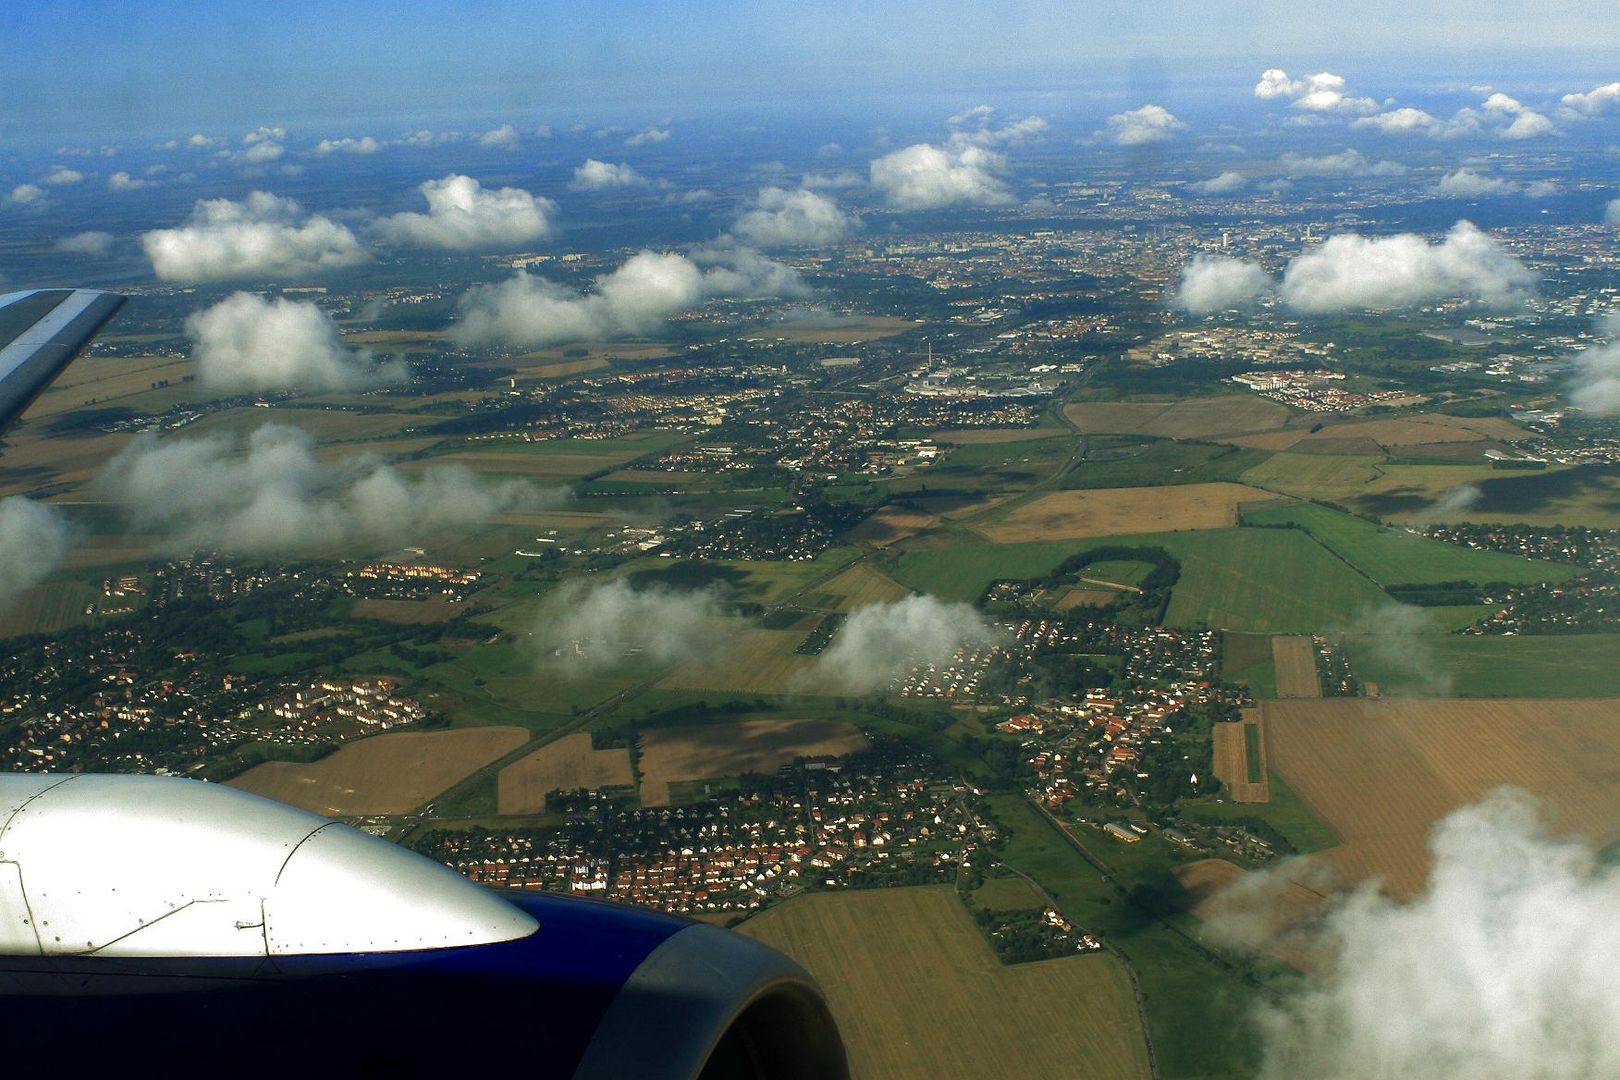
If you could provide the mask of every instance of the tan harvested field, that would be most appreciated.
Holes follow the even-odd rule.
[[[1389,892],[1410,897],[1421,888],[1429,865],[1427,836],[1434,823],[1450,811],[1505,783],[1524,788],[1541,797],[1557,828],[1582,835],[1601,847],[1620,839],[1620,700],[1323,699],[1265,702],[1261,705],[1270,764],[1315,815],[1343,839],[1327,854],[1350,881],[1382,876]]]
[[[1282,698],[1321,698],[1321,684],[1317,672],[1315,647],[1311,637],[1300,635],[1279,635],[1272,637],[1271,643],[1278,696]]]
[[[809,674],[816,658],[796,653],[805,632],[750,628],[737,633],[722,650],[716,650],[711,657],[677,665],[658,685],[664,689],[724,691],[771,694],[783,693],[799,688]]]
[[[464,603],[453,603],[441,597],[432,597],[420,600],[361,598],[356,600],[353,610],[354,617],[406,624],[428,624],[446,621],[468,609]]]
[[[526,378],[552,379],[567,377],[605,368],[609,366],[609,360],[600,357],[533,363],[515,369]]]
[[[1325,897],[1303,884],[1274,874],[1260,889],[1234,889],[1252,876],[1250,872],[1224,859],[1204,859],[1174,867],[1173,872],[1185,891],[1193,914],[1204,921],[1244,918],[1260,939],[1267,942],[1264,951],[1302,970],[1308,970],[1317,963],[1308,934],[1288,931],[1320,911]]]
[[[1488,431],[1504,434],[1509,438],[1523,437],[1524,432],[1504,420],[1483,429],[1473,426],[1480,422],[1451,417],[1424,415],[1410,418],[1362,420],[1326,424],[1314,432],[1305,427],[1237,437],[1226,440],[1238,445],[1277,451],[1326,452],[1353,455],[1365,453],[1367,448],[1397,451],[1403,448],[1441,444],[1486,441]],[[1499,425],[1505,425],[1509,431],[1502,433]]]
[[[405,813],[419,807],[480,768],[523,745],[530,735],[517,727],[486,727],[428,732],[393,732],[357,740],[312,764],[268,762],[256,766],[231,781],[230,785],[318,813],[337,816]]]
[[[908,596],[910,591],[864,562],[853,566],[817,589],[838,599],[837,610],[846,612],[869,604],[893,602]]]
[[[1150,1073],[1140,1021],[1124,967],[1111,955],[1093,954],[1008,966],[1000,965],[950,886],[933,886],[815,893],[798,896],[742,924],[741,931],[783,951],[804,965],[822,985],[849,1052],[852,1075],[868,1080],[979,1080],[990,1077],[1146,1078]]]
[[[801,757],[830,755],[841,756],[869,748],[867,738],[850,723],[821,719],[803,718],[799,719],[765,719],[648,730],[640,738],[641,803],[645,806],[668,805],[670,781],[707,779],[751,773],[768,773]]]
[[[531,453],[500,451],[459,451],[435,458],[422,464],[459,464],[477,473],[519,476],[547,479],[563,479],[579,477],[623,462],[639,456],[639,452],[605,452],[601,454]]]
[[[500,770],[497,783],[497,810],[501,815],[537,813],[545,810],[547,793],[557,790],[595,789],[633,784],[628,750],[624,748],[594,750],[590,733],[575,733],[554,741]]]
[[[1064,415],[1083,432],[1089,434],[1141,434],[1173,438],[1201,438],[1271,430],[1283,427],[1292,412],[1287,406],[1248,393],[1166,402],[1090,402],[1067,405]]]
[[[166,380],[177,387],[184,376],[191,373],[192,367],[190,360],[159,356],[118,357],[112,356],[83,356],[73,362],[46,388],[27,411],[31,417],[52,417],[86,406],[86,402],[94,399],[93,409],[120,405],[123,399],[151,392],[153,383]]]
[[[852,541],[884,546],[903,540],[939,524],[939,519],[932,515],[898,506],[885,506],[856,526],[848,536]]]
[[[0,496],[28,492],[48,483],[79,484],[94,477],[113,456],[133,439],[134,435],[119,433],[67,438],[46,436],[47,421],[23,420],[6,432],[4,453],[0,458]]]
[[[1264,735],[1252,710],[1244,710],[1244,721],[1239,723],[1218,723],[1213,725],[1213,765],[1216,776],[1225,785],[1234,803],[1268,803],[1270,798]],[[1261,768],[1258,777],[1250,778],[1247,759],[1247,728],[1254,728],[1262,731],[1260,753]]]
[[[990,540],[1005,543],[1229,527],[1237,524],[1239,505],[1275,498],[1270,493],[1234,483],[1208,483],[1171,486],[1060,491],[1046,494],[1003,515],[991,515],[976,528]]]
[[[342,336],[345,345],[397,345],[412,342],[423,342],[430,343],[442,340],[444,334],[440,331],[420,330],[375,330],[346,333]]]
[[[921,324],[903,318],[884,316],[854,316],[845,318],[838,317],[821,320],[809,319],[769,324],[740,330],[736,335],[742,339],[757,338],[798,343],[858,343],[896,335]]]
[[[1071,434],[1066,428],[1041,426],[1033,428],[944,428],[933,431],[932,436],[937,442],[961,445],[989,445],[1013,442],[1020,442]]]

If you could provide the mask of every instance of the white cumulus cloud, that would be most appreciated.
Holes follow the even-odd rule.
[[[1189,189],[1199,194],[1212,195],[1229,194],[1243,189],[1246,185],[1247,181],[1243,174],[1236,171],[1227,170],[1212,178],[1187,185]]]
[[[521,136],[512,124],[506,123],[479,135],[476,140],[479,146],[508,150],[514,149],[521,143]]]
[[[1599,333],[1607,337],[1609,341],[1588,347],[1575,357],[1575,380],[1570,392],[1571,403],[1584,411],[1599,416],[1620,415],[1620,313],[1611,313],[1599,321]]]
[[[629,147],[636,147],[659,144],[668,140],[672,134],[668,128],[650,127],[634,133],[625,139],[625,145]]]
[[[938,145],[919,143],[875,159],[869,163],[869,181],[891,207],[907,210],[925,210],[960,205],[1003,205],[1012,201],[1012,194],[1000,177],[1006,171],[1006,158],[999,153],[976,144]]]
[[[1485,175],[1468,168],[1462,167],[1444,176],[1436,185],[1436,192],[1444,196],[1463,198],[1510,194],[1518,190],[1519,185],[1504,178]]]
[[[428,205],[428,213],[404,212],[378,221],[377,230],[382,237],[396,243],[449,250],[474,250],[523,244],[549,234],[556,203],[514,187],[487,190],[475,178],[452,173],[440,179],[425,182],[419,187]]]
[[[1272,280],[1262,267],[1251,261],[1221,256],[1199,255],[1190,260],[1182,269],[1175,299],[1175,307],[1196,314],[1204,314],[1249,304],[1272,289]]]
[[[747,242],[763,247],[796,247],[824,245],[839,242],[860,224],[857,218],[841,209],[833,198],[808,189],[790,190],[772,186],[764,188],[734,224],[733,231]]]
[[[1565,94],[1561,99],[1560,115],[1567,120],[1601,115],[1620,103],[1620,80],[1595,87],[1591,91]]]
[[[576,190],[597,190],[632,186],[645,183],[645,179],[627,164],[606,162],[589,157],[584,163],[575,169],[569,186]]]
[[[107,186],[108,190],[116,192],[125,192],[145,188],[150,182],[146,179],[132,176],[129,172],[120,170],[114,172],[108,177]]]
[[[14,187],[9,194],[8,201],[13,204],[22,205],[37,204],[45,198],[45,191],[37,185],[30,183],[22,183]]]
[[[1498,789],[1477,804],[1454,811],[1437,825],[1430,842],[1433,861],[1425,894],[1411,903],[1397,902],[1366,885],[1328,910],[1314,936],[1331,956],[1300,989],[1261,1009],[1265,1080],[1299,1077],[1345,1080],[1373,1077],[1422,1077],[1428,1080],[1575,1079],[1620,1075],[1620,971],[1612,961],[1620,952],[1620,870],[1600,862],[1583,843],[1551,832],[1534,798],[1516,789]]]
[[[1186,126],[1164,107],[1154,104],[1147,104],[1137,108],[1110,116],[1107,121],[1106,136],[1120,146],[1133,146],[1151,144],[1167,140]]]
[[[451,328],[450,337],[464,345],[495,343],[536,346],[656,333],[670,316],[695,308],[711,297],[798,296],[807,291],[796,272],[747,248],[727,247],[697,250],[690,257],[678,253],[641,251],[613,271],[596,278],[593,291],[582,293],[546,279],[521,272],[500,283],[475,287],[461,299],[461,321]]]
[[[1346,177],[1369,176],[1397,176],[1406,174],[1406,167],[1394,161],[1373,161],[1359,151],[1352,148],[1334,154],[1314,155],[1304,155],[1292,152],[1283,154],[1280,159],[1280,164],[1285,174],[1291,176]]]
[[[1352,233],[1336,235],[1317,248],[1293,259],[1282,276],[1281,296],[1293,308],[1310,314],[1352,309],[1400,307],[1445,298],[1475,299],[1493,307],[1508,308],[1521,304],[1535,291],[1535,275],[1494,239],[1467,221],[1459,221],[1437,245],[1414,233],[1371,238]]]
[[[358,137],[346,137],[335,139],[322,139],[312,150],[318,156],[328,156],[334,154],[371,155],[379,152],[384,148],[384,144],[370,135]]]
[[[496,513],[540,501],[542,495],[523,483],[491,484],[460,466],[433,466],[413,476],[369,454],[327,461],[316,458],[314,437],[294,427],[266,423],[240,444],[225,434],[160,441],[154,433],[142,434],[111,459],[93,484],[102,497],[120,506],[135,528],[162,533],[169,551],[215,550],[244,554],[300,554],[369,553],[474,528]]]
[[[0,499],[0,611],[9,605],[17,594],[39,583],[64,560],[72,543],[72,531],[64,513],[58,507],[17,496]]]
[[[660,587],[637,588],[622,579],[600,585],[576,580],[566,583],[544,598],[535,624],[534,640],[540,648],[542,665],[567,677],[581,677],[606,672],[637,661],[663,665],[697,659],[713,650],[713,622],[724,614],[720,593],[713,589],[681,591]]]
[[[59,164],[53,166],[51,170],[43,177],[42,182],[53,186],[67,186],[79,184],[85,179],[84,174],[77,170]]]
[[[186,322],[186,334],[192,340],[198,380],[207,389],[228,392],[271,390],[352,391],[401,380],[401,369],[374,365],[369,352],[345,349],[335,322],[314,303],[280,298],[269,300],[253,293],[238,292],[215,305],[192,315]]]
[[[364,262],[367,256],[352,232],[345,226],[321,215],[306,215],[296,201],[257,190],[240,202],[227,199],[198,200],[189,221],[178,228],[153,230],[142,235],[141,243],[157,275],[164,280],[190,282],[279,277],[299,278]]]
[[[853,611],[818,658],[806,680],[808,685],[836,692],[869,693],[885,691],[895,681],[921,665],[945,665],[962,646],[991,644],[1000,637],[972,605],[941,601],[928,595],[912,595],[896,602],[865,605]]]
[[[1312,74],[1300,79],[1290,79],[1285,70],[1273,68],[1263,72],[1253,91],[1256,97],[1268,100],[1290,100],[1294,108],[1317,113],[1347,113],[1362,114],[1376,111],[1378,105],[1373,99],[1348,95],[1346,79],[1329,71]]]
[[[96,256],[105,254],[111,247],[114,238],[110,233],[103,231],[85,231],[60,239],[54,247],[58,252]]]

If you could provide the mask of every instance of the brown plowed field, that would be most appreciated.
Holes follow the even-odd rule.
[[[1541,797],[1556,828],[1581,834],[1600,846],[1620,840],[1620,700],[1483,700],[1343,698],[1262,702],[1268,762],[1316,816],[1342,838],[1343,844],[1327,853],[1351,881],[1380,876],[1392,894],[1409,897],[1421,889],[1430,863],[1426,840],[1433,825],[1445,814],[1503,784],[1517,785]]]

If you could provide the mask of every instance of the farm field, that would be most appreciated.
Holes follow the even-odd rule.
[[[737,331],[738,336],[745,339],[753,338],[802,343],[858,343],[896,335],[917,327],[918,323],[907,319],[890,316],[859,315],[855,316],[835,316],[770,323]]]
[[[670,782],[770,772],[803,756],[841,756],[869,748],[868,740],[853,725],[840,721],[804,718],[746,720],[729,723],[652,729],[643,733],[640,740],[641,801],[644,806],[668,805]]]
[[[1283,452],[1275,454],[1244,472],[1240,478],[1244,483],[1304,498],[1322,498],[1340,501],[1360,491],[1384,474],[1381,456],[1362,455],[1339,456]]]
[[[898,506],[884,506],[857,525],[850,535],[852,541],[874,544],[881,547],[889,545],[936,526],[940,523],[938,518],[931,514]]]
[[[1522,438],[1526,432],[1505,421],[1471,420],[1435,415],[1422,415],[1407,418],[1351,420],[1337,423],[1327,422],[1317,431],[1301,428],[1228,440],[1241,445],[1276,450],[1297,450],[1308,453],[1315,444],[1363,441],[1385,451],[1398,451],[1404,448],[1452,443],[1484,442],[1500,438]]]
[[[1087,434],[1141,434],[1171,438],[1205,438],[1216,435],[1261,431],[1282,427],[1292,413],[1287,406],[1249,394],[1231,394],[1166,402],[1093,402],[1068,405],[1064,411],[1069,420]]]
[[[755,694],[777,694],[803,687],[815,663],[815,657],[798,654],[796,650],[805,637],[805,632],[797,630],[774,630],[752,627],[738,631],[721,649],[675,666],[658,684],[660,688],[675,690],[708,690]]]
[[[941,428],[930,433],[936,442],[960,445],[1007,443],[1069,435],[1065,428],[1044,425],[1032,428]]]
[[[1399,523],[1432,521],[1515,522],[1545,525],[1561,524],[1605,528],[1620,528],[1620,476],[1602,467],[1549,468],[1543,471],[1499,470],[1487,464],[1473,465],[1385,464],[1367,456],[1344,457],[1304,454],[1291,451],[1275,455],[1241,474],[1245,483],[1299,497],[1328,501],[1383,520]],[[1435,504],[1451,493],[1469,487],[1478,489],[1477,497],[1464,508],[1438,512]]]
[[[1298,503],[1244,513],[1245,524],[1266,525],[1293,524],[1303,528],[1335,554],[1382,585],[1412,584],[1466,580],[1482,584],[1498,581],[1518,583],[1563,581],[1574,573],[1572,567],[1519,557],[1511,554],[1467,548],[1384,527],[1346,513],[1312,503]]]
[[[1226,787],[1233,802],[1243,804],[1269,802],[1263,738],[1256,718],[1247,715],[1241,723],[1216,723],[1213,727],[1214,774]]]
[[[1225,678],[1246,683],[1253,697],[1277,697],[1277,680],[1270,635],[1226,631],[1222,635],[1221,675]]]
[[[1210,858],[1175,867],[1174,874],[1192,902],[1192,913],[1201,920],[1241,918],[1261,920],[1260,938],[1266,941],[1265,952],[1303,971],[1314,967],[1317,959],[1302,938],[1288,936],[1290,926],[1319,912],[1324,901],[1321,895],[1296,882],[1276,882],[1281,886],[1246,895],[1233,889],[1251,873],[1229,860]]]
[[[529,732],[517,727],[484,727],[459,730],[420,732],[393,732],[356,740],[315,763],[265,762],[230,780],[228,784],[320,814],[339,816],[406,813],[425,803],[480,768],[527,742]]]
[[[497,811],[502,815],[536,813],[545,811],[547,793],[557,790],[591,789],[633,785],[628,749],[623,748],[594,750],[590,733],[577,733],[566,736],[542,747],[500,770],[497,780]]]
[[[1173,592],[1166,621],[1175,626],[1199,625],[1258,633],[1307,633],[1353,625],[1364,613],[1389,601],[1381,589],[1336,558],[1306,533],[1296,530],[1228,528],[1077,541],[1040,541],[1012,544],[964,544],[904,551],[892,573],[905,586],[949,599],[974,600],[996,579],[1042,577],[1067,557],[1093,547],[1114,543],[1163,547],[1182,562],[1182,575]]]
[[[875,1080],[970,1080],[1014,1073],[1025,1076],[1148,1077],[1145,1047],[1126,972],[1108,955],[1078,956],[1012,966],[1001,966],[950,887],[922,887],[805,894],[781,904],[743,924],[742,932],[788,953],[819,979],[848,1046],[852,1074]]]
[[[851,567],[830,581],[819,587],[819,591],[837,599],[836,610],[845,612],[874,603],[894,602],[910,594],[908,590],[865,563]]]
[[[462,613],[467,609],[465,604],[452,602],[438,597],[432,597],[420,600],[408,600],[362,597],[355,601],[352,613],[355,618],[380,620],[408,624],[426,624],[447,621]]]
[[[1525,636],[1430,634],[1381,639],[1365,634],[1345,636],[1357,676],[1377,683],[1385,696],[1415,696],[1584,698],[1620,696],[1620,663],[1615,662],[1620,641],[1615,635],[1571,635]]]
[[[1164,537],[1161,544],[1182,562],[1182,577],[1173,592],[1166,622],[1179,626],[1203,625],[1251,632],[1304,633],[1350,624],[1369,609],[1387,601],[1381,589],[1339,561],[1306,534],[1291,530],[1225,529]]]
[[[1238,505],[1271,498],[1270,494],[1238,484],[1214,483],[1164,487],[1075,490],[1049,493],[979,526],[979,531],[994,542],[1009,543],[1039,539],[1068,539],[1228,527],[1236,524]]]
[[[1393,895],[1410,897],[1421,889],[1429,864],[1427,837],[1432,825],[1448,812],[1508,783],[1540,796],[1558,829],[1579,833],[1600,847],[1620,839],[1620,701],[1541,701],[1379,700],[1345,699],[1264,702],[1260,705],[1271,764],[1312,812],[1336,832],[1343,842],[1328,855],[1351,882],[1379,876]]]
[[[1311,637],[1303,635],[1276,635],[1270,639],[1276,675],[1276,696],[1282,698],[1317,698],[1321,696],[1321,682],[1317,672],[1315,646]]]
[[[1245,982],[1192,945],[1177,929],[1192,930],[1190,915],[1176,917],[1176,931],[1135,907],[1063,838],[1055,827],[1020,796],[993,796],[990,801],[995,818],[1009,831],[1007,847],[999,854],[1009,864],[1034,877],[1071,919],[1099,933],[1134,966],[1140,981],[1161,1075],[1167,1080],[1255,1075],[1246,1060],[1253,1046],[1245,1031],[1251,991]],[[1186,860],[1170,843],[1155,835],[1128,847],[1108,840],[1092,829],[1088,831],[1088,849],[1107,864],[1119,887],[1127,892],[1138,883],[1163,883],[1165,871]],[[1220,807],[1258,816],[1270,808],[1226,803]]]
[[[1202,483],[1234,483],[1240,481],[1244,473],[1265,460],[1268,454],[1258,450],[1208,442],[1177,442],[1165,440],[1107,445],[1102,440],[1118,440],[1122,437],[1104,436],[1089,442],[1086,460],[1063,478],[1062,487],[1069,489],[1092,489],[1175,486]],[[1276,498],[1276,494],[1269,493],[1261,498]]]

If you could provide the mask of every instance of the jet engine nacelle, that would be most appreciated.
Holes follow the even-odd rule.
[[[412,852],[339,823],[227,787],[158,777],[2,775],[0,779],[0,1014],[6,1017],[8,1064],[21,1065],[36,1044],[44,1060],[129,1074],[439,1076],[451,1070],[584,1077],[776,1077],[813,1080],[848,1076],[842,1043],[818,986],[796,963],[743,936],[640,909],[538,893],[497,893]]]

